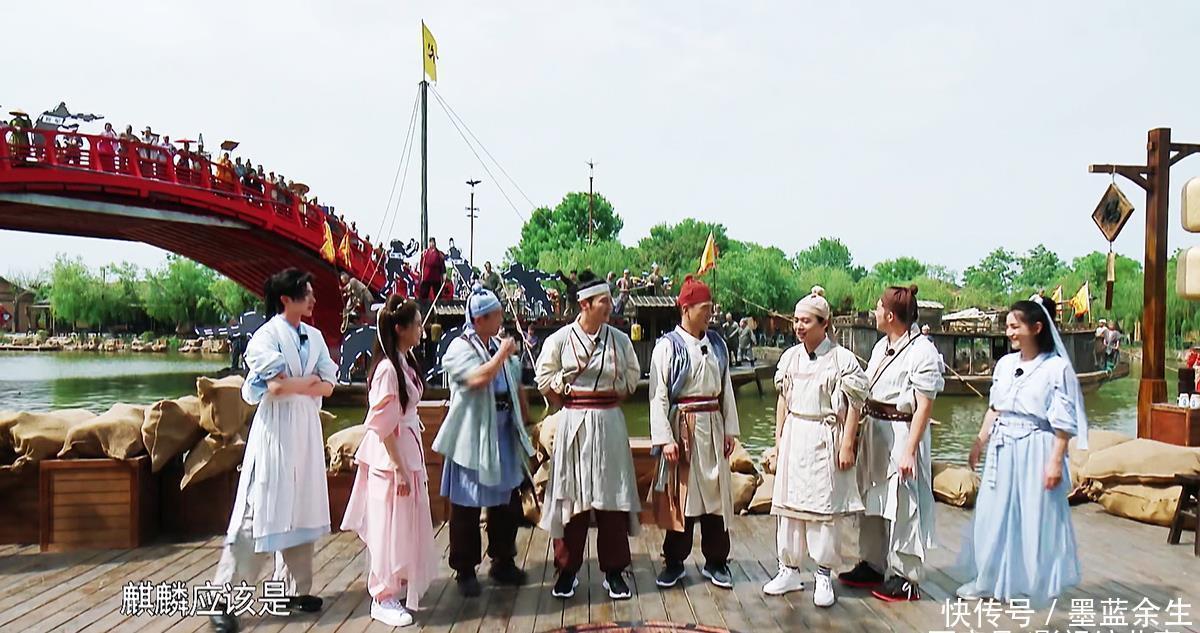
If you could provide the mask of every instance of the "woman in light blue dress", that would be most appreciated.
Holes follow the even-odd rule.
[[[969,457],[973,468],[986,450],[981,488],[960,561],[971,579],[956,591],[960,598],[1028,599],[1034,608],[1046,606],[1065,589],[1080,583],[1080,567],[1068,502],[1069,480],[1066,452],[1069,439],[1078,434],[1080,449],[1086,448],[1087,422],[1078,380],[1053,323],[1055,305],[1047,298],[1040,302],[1020,301],[1013,305],[1006,320],[1006,333],[1016,351],[1001,358],[994,368],[989,410]]]

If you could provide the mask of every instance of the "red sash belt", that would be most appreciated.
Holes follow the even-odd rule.
[[[564,407],[568,409],[611,409],[619,407],[620,403],[620,399],[618,395],[615,391],[593,391],[591,392],[574,392],[564,398]]]
[[[681,398],[677,401],[681,411],[689,413],[702,412],[718,412],[721,410],[719,396],[690,396]]]

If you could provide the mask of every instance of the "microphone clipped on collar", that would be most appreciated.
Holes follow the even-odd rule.
[[[893,348],[888,348],[885,353],[885,356],[892,356],[896,354],[897,353],[895,349]]]
[[[1024,373],[1024,372],[1023,368],[1017,368],[1015,372],[1015,376],[1017,377],[1021,377]]]
[[[702,345],[701,348],[702,355],[707,355],[708,353],[708,349],[707,345]]]
[[[810,361],[815,361],[817,357],[816,353],[814,352],[808,352],[808,356]]]

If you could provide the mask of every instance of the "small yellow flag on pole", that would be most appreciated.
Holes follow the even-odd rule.
[[[424,69],[425,74],[433,81],[437,82],[437,76],[436,61],[438,57],[436,40],[431,32],[422,20],[422,53]]]
[[[1083,285],[1070,301],[1071,304],[1074,309],[1074,317],[1079,318],[1090,312],[1090,305],[1089,282],[1085,281]]]
[[[702,256],[699,269],[697,274],[702,275],[716,267],[716,261],[719,255],[714,236],[712,232],[710,231]]]
[[[1063,288],[1061,283],[1054,291],[1051,297],[1056,307],[1063,305]]]
[[[324,223],[324,240],[320,252],[323,258],[330,263],[336,263],[336,258],[335,247],[332,234],[330,229],[328,223]]]

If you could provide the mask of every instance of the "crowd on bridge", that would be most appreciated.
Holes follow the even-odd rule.
[[[650,436],[657,458],[649,495],[640,494],[622,404],[636,392],[642,368],[629,336],[609,323],[616,300],[608,282],[586,272],[575,277],[576,319],[544,339],[534,365],[534,382],[554,413],[541,422],[555,428],[538,524],[553,540],[555,576],[551,596],[569,600],[578,589],[591,525],[604,590],[613,601],[629,599],[630,537],[638,532],[643,501],[664,535],[657,586],[667,592],[685,578],[698,524],[703,577],[719,589],[734,587],[729,565],[734,520],[730,458],[741,430],[729,371],[733,355],[722,334],[710,328],[715,306],[707,284],[688,276],[675,300],[681,324],[657,340],[649,362]],[[880,337],[865,368],[832,335],[832,309],[819,286],[796,303],[792,322],[797,343],[782,354],[775,375],[775,474],[770,513],[776,517],[777,574],[760,589],[772,597],[812,588],[815,607],[836,604],[839,586],[867,588],[883,603],[919,600],[934,536],[930,425],[933,401],[945,387],[940,353],[917,325],[916,287],[889,287],[879,296],[874,315]],[[997,362],[988,410],[970,454],[971,467],[983,461],[983,481],[964,548],[966,581],[956,592],[962,600],[995,599],[1041,609],[1081,579],[1068,501],[1067,442],[1073,437],[1087,450],[1087,422],[1079,383],[1056,327],[1054,301],[1040,298],[1013,304],[1005,327],[1015,350]],[[331,530],[319,410],[333,389],[335,369],[319,331],[304,323],[316,304],[309,274],[290,268],[271,278],[265,291],[273,318],[249,341],[243,398],[257,406],[215,584],[226,587],[256,579],[265,554],[271,553],[291,610],[320,611],[324,601],[312,594],[313,543]],[[475,287],[466,300],[465,331],[451,342],[442,360],[451,391],[448,410],[430,447],[444,458],[438,493],[450,502],[448,559],[459,595],[470,601],[482,595],[477,570],[487,555],[491,582],[516,587],[529,581],[517,558],[516,538],[522,520],[521,491],[533,478],[528,464],[536,452],[526,425],[531,419],[514,338],[503,333],[504,302],[490,289]],[[358,533],[367,548],[371,617],[389,626],[411,626],[437,571],[440,551],[435,547],[419,404],[425,389],[415,349],[425,335],[420,304],[393,293],[379,310],[364,435],[355,455],[357,472],[341,528]],[[211,625],[223,633],[240,628],[227,603],[217,605]],[[847,557],[842,544],[846,530],[857,530],[858,551]],[[487,548],[483,547],[480,517],[486,508]]]
[[[47,128],[34,123],[25,111],[17,109],[9,112],[11,118],[6,125],[0,125],[0,138],[7,144],[7,156],[12,166],[30,166],[47,162],[47,150],[54,151],[54,164],[69,168],[86,168],[115,173],[134,174],[164,181],[172,172],[178,182],[192,186],[207,185],[213,189],[228,193],[240,190],[247,199],[264,200],[286,207],[299,206],[304,212],[313,211],[326,224],[337,243],[346,235],[370,251],[381,267],[387,253],[383,243],[374,244],[370,235],[359,235],[355,221],[348,222],[333,206],[320,202],[317,196],[309,197],[309,187],[241,156],[231,157],[238,144],[231,141],[223,142],[220,156],[215,160],[203,142],[203,134],[196,140],[177,137],[174,142],[169,135],[156,133],[149,124],[138,134],[130,123],[119,133],[112,123],[105,122],[99,134],[91,135],[80,132],[78,122],[64,123]],[[46,137],[54,138],[51,148],[45,146]]]

